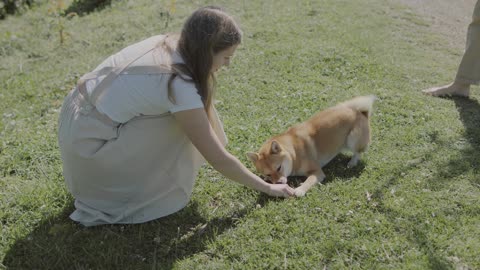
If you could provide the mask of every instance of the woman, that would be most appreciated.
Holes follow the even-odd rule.
[[[109,57],[92,72],[83,76],[74,90],[66,97],[61,111],[59,123],[59,143],[62,155],[64,176],[69,190],[75,198],[75,211],[69,217],[87,226],[120,223],[141,223],[171,214],[183,208],[190,198],[195,178],[204,158],[217,170],[225,176],[246,186],[273,196],[288,197],[295,193],[288,185],[273,185],[267,183],[251,172],[225,149],[226,138],[213,103],[213,96],[215,88],[215,73],[220,67],[229,65],[230,60],[241,41],[241,31],[231,16],[216,7],[205,7],[197,10],[188,18],[179,37],[169,35],[152,37],[132,45]]]

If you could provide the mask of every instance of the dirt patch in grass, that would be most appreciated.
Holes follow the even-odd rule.
[[[473,9],[477,0],[458,0],[454,1],[448,0],[390,0],[391,2],[403,5],[409,8],[414,13],[419,15],[428,23],[433,31],[437,32],[444,37],[445,41],[451,48],[463,50],[465,45],[467,27],[471,20],[473,12]]]

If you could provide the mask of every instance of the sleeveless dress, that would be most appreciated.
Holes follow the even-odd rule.
[[[65,98],[60,114],[58,136],[63,166],[63,173],[68,189],[75,198],[75,211],[70,215],[71,219],[87,226],[122,223],[142,223],[171,214],[183,208],[188,203],[199,168],[206,162],[178,125],[170,112],[154,115],[138,115],[124,122],[118,122],[98,110],[96,104],[105,92],[122,74],[149,74],[149,76],[162,76],[171,74],[170,70],[158,64],[154,53],[163,37],[158,36],[154,41],[138,43],[134,50],[121,50],[125,53],[111,56],[109,61],[105,62],[90,73],[84,75],[76,86]],[[222,125],[215,110],[212,122],[217,136],[224,145],[227,141]]]

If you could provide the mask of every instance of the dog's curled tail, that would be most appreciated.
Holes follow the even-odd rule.
[[[339,105],[341,105],[346,106],[360,112],[366,116],[368,118],[371,114],[372,110],[374,101],[378,98],[377,97],[373,95],[368,95],[370,96],[359,96],[352,99],[344,102]]]

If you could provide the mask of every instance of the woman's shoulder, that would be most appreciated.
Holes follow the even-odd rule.
[[[130,45],[129,45],[121,50],[121,53],[128,54],[137,52],[143,48],[147,49],[156,47],[158,43],[165,39],[166,35],[155,35],[137,42]]]

